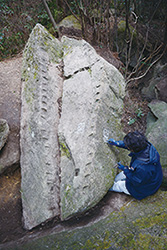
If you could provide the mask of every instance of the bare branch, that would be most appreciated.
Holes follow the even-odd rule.
[[[131,73],[128,77],[128,79],[132,77],[132,75],[133,75],[138,71],[138,67],[141,62],[142,61],[145,59],[142,59],[143,54],[147,44],[148,38],[149,29],[148,27],[146,34],[146,36],[143,48],[138,59],[137,65],[135,67]]]
[[[68,0],[64,0],[71,12],[74,17],[80,22],[79,18],[78,18],[76,14],[75,16],[75,14],[72,10],[68,2],[66,1]]]
[[[160,60],[163,56],[166,50],[166,48],[163,52],[155,61],[151,63],[147,70],[146,70],[144,74],[143,74],[138,77],[132,78],[127,81],[126,80],[126,84],[127,84],[132,81],[138,80],[144,77],[148,72],[152,66]]]
[[[138,16],[136,15],[134,11],[130,12],[134,15],[135,19],[134,23],[136,24],[138,20]]]
[[[141,62],[141,60],[138,60],[138,66],[140,62],[141,63],[143,64],[138,68],[136,68],[136,71],[131,73],[127,78],[127,82],[128,82],[130,78],[131,80],[132,75],[134,75],[138,70],[138,73],[145,64],[159,53],[163,45],[162,43],[161,45],[154,50],[147,58],[143,58]]]

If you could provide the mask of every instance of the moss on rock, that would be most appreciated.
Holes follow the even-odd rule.
[[[66,27],[74,27],[76,29],[82,30],[80,29],[82,28],[80,22],[72,15],[66,17],[59,23],[59,27],[63,26]]]
[[[65,143],[60,142],[60,144],[61,156],[65,156],[70,159],[71,157],[70,152],[66,145],[65,144]]]
[[[52,229],[52,234],[36,239],[16,247],[10,247],[10,249],[31,249],[29,248],[38,249],[46,249],[46,248],[58,250],[63,249],[72,250],[77,249],[87,250],[116,249],[141,250],[139,249],[150,250],[154,249],[157,250],[166,249],[167,243],[167,234],[166,230],[167,226],[167,192],[165,191],[159,190],[156,194],[140,201],[133,199],[127,204],[118,212],[114,212],[105,218],[96,223],[88,225],[87,226],[70,231],[66,231],[59,233],[55,233]]]

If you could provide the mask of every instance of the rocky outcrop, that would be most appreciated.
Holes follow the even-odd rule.
[[[55,216],[60,216],[62,220],[66,219],[75,214],[85,211],[98,203],[100,199],[104,196],[112,184],[116,173],[114,166],[121,158],[126,165],[127,159],[127,154],[123,151],[116,149],[110,149],[106,143],[106,138],[111,137],[122,139],[123,135],[121,124],[121,118],[123,106],[123,100],[125,93],[125,83],[123,77],[116,68],[97,55],[95,51],[88,43],[83,40],[79,40],[63,37],[61,42],[51,36],[39,23],[32,32],[24,52],[23,61],[23,73],[21,127],[21,160],[22,182],[21,187],[23,208],[24,224],[25,228],[29,229]],[[62,71],[62,58],[64,66]]]

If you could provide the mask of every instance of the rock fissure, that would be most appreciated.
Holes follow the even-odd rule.
[[[118,99],[119,98],[118,94],[115,89],[111,86],[109,86],[111,90],[115,95]]]
[[[86,70],[87,72],[87,70],[91,70],[91,68],[90,67],[86,67],[81,69],[80,69],[76,71],[71,75],[65,76],[65,80],[68,80],[69,79],[78,73]]]
[[[80,72],[87,71],[91,74],[89,75],[91,75],[92,68],[91,70],[92,66],[93,66],[97,63],[99,63],[97,62],[101,59],[97,59],[97,61],[88,66],[81,68],[74,72],[70,75],[64,76],[66,81],[67,80],[69,79]]]

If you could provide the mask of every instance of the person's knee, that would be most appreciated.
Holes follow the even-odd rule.
[[[119,181],[127,179],[126,178],[125,174],[124,174],[122,170],[115,178],[114,182],[118,182]]]

